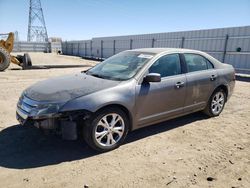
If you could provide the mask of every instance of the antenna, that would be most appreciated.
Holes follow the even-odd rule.
[[[48,38],[47,31],[45,24],[44,16],[43,15],[43,11],[41,5],[41,1],[39,0],[30,0],[29,15],[28,32],[27,41],[29,42],[33,41],[40,42],[48,42]]]

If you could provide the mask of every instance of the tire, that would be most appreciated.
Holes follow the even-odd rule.
[[[23,57],[22,55],[17,55],[16,58],[22,65]]]
[[[85,122],[85,126],[83,128],[83,135],[84,139],[89,146],[95,150],[99,151],[100,152],[105,152],[118,148],[124,141],[128,132],[129,122],[128,118],[124,111],[118,108],[114,107],[108,107],[103,110],[99,111],[93,115],[93,117],[89,119]],[[112,120],[118,121],[112,126]],[[106,124],[105,122],[106,119]]]
[[[3,71],[9,67],[11,60],[11,59],[10,55],[8,51],[1,47],[0,48],[0,71]]]
[[[27,69],[32,66],[31,58],[30,57],[28,53],[24,53],[24,55],[22,61],[22,67],[24,70]]]
[[[210,98],[206,108],[205,108],[203,112],[210,117],[212,117],[219,116],[222,111],[223,111],[226,101],[226,94],[224,90],[222,89],[218,89],[214,91]]]

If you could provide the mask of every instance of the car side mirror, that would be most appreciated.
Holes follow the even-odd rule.
[[[161,75],[157,73],[150,73],[144,77],[144,81],[147,82],[161,82]]]

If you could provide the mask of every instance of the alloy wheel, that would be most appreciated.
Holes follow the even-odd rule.
[[[115,145],[122,137],[125,131],[125,124],[123,119],[119,114],[115,113],[111,113],[102,117],[97,124],[97,125],[95,129],[95,136],[96,142],[102,146],[107,147],[109,147]]]
[[[225,102],[225,98],[223,92],[220,91],[216,93],[213,97],[211,103],[211,109],[213,114],[215,115],[219,114],[222,110]]]

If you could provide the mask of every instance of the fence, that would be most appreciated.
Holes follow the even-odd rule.
[[[215,29],[191,31],[165,33],[149,34],[139,35],[123,36],[111,37],[93,38],[92,40],[70,41],[64,41],[62,44],[62,50],[63,54],[92,58],[99,58],[103,59],[125,50],[139,48],[152,48],[161,47],[184,48],[200,50],[208,53],[220,61],[227,63],[232,64],[238,72],[250,74],[250,26],[246,26],[242,27],[236,27]]]
[[[19,41],[21,42],[16,42],[14,43],[14,47],[13,52],[49,52],[49,43],[45,42],[31,42]]]
[[[18,41],[20,42],[15,42],[14,45],[13,52],[53,52],[62,51],[62,46],[61,42],[34,42]]]

